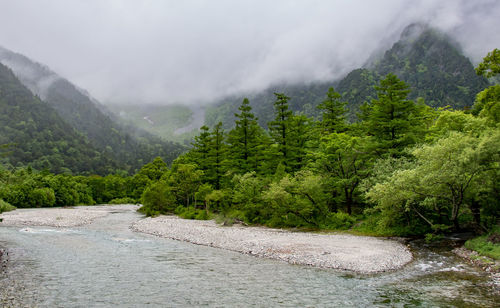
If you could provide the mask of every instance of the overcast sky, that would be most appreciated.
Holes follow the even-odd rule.
[[[102,102],[152,103],[199,102],[241,91],[259,90],[275,82],[286,81],[290,82],[324,80],[333,80],[364,64],[368,57],[383,44],[392,44],[403,28],[412,22],[423,21],[452,34],[462,45],[466,54],[476,62],[481,60],[487,52],[500,47],[500,0],[453,1],[449,0],[349,0],[341,1],[217,0],[198,1],[140,0],[0,0],[0,45],[45,64],[58,73],[89,92]]]

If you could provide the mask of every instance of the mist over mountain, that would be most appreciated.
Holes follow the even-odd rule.
[[[96,149],[105,155],[113,158],[121,169],[131,172],[157,156],[161,156],[165,161],[170,162],[183,151],[184,147],[178,144],[165,141],[144,131],[139,130],[133,127],[126,127],[118,123],[115,115],[93,98],[85,91],[78,88],[70,82],[56,74],[46,66],[35,62],[24,56],[10,51],[5,48],[0,48],[0,62],[11,68],[14,73],[21,82],[43,101],[49,109],[55,110],[64,122],[70,125],[73,129],[81,134]]]
[[[402,32],[400,38],[393,46],[377,57],[373,57],[365,66],[351,71],[343,78],[339,80],[333,79],[327,82],[319,82],[288,84],[277,84],[259,93],[251,93],[248,97],[261,126],[266,127],[268,122],[273,118],[273,103],[275,99],[274,92],[281,92],[290,97],[290,106],[292,110],[302,112],[309,116],[319,116],[319,111],[315,108],[325,98],[328,88],[333,86],[342,96],[342,100],[347,102],[348,116],[351,121],[355,121],[360,105],[377,97],[374,86],[389,73],[393,73],[409,84],[411,90],[409,98],[413,99],[422,98],[429,105],[433,107],[441,107],[450,106],[457,109],[461,109],[472,106],[477,93],[482,90],[488,85],[488,81],[482,76],[477,76],[471,62],[462,52],[460,45],[449,36],[425,24],[418,23],[407,26]],[[208,109],[206,120],[208,125],[212,126],[221,121],[229,127],[234,121],[233,117],[244,96],[233,96],[222,99],[212,107]]]
[[[422,1],[398,0],[368,1],[290,1],[286,0],[266,1],[259,0],[249,1],[103,1],[99,0],[77,1],[47,0],[40,1],[19,0],[15,1],[1,1],[0,20],[0,45],[47,65],[54,71],[79,87],[87,90],[102,103],[143,104],[165,105],[175,103],[198,105],[239,93],[259,92],[275,84],[292,84],[316,82],[330,82],[344,77],[352,70],[363,66],[372,55],[386,50],[397,41],[402,30],[409,24],[420,21],[448,34],[462,46],[464,54],[476,64],[489,51],[497,47],[500,40],[500,2],[493,0],[468,1],[464,0]]]
[[[119,166],[110,156],[100,152],[79,133],[59,116],[56,111],[31,93],[14,75],[10,69],[0,63],[0,144],[7,145],[7,155],[0,156],[0,161],[8,166],[18,166],[29,165],[39,170],[46,169],[56,173],[67,172],[106,174],[113,171]]]

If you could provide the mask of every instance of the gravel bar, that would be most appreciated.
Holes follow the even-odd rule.
[[[154,218],[145,218],[133,224],[132,229],[136,231],[181,241],[239,252],[245,254],[284,261],[292,264],[307,265],[324,268],[330,268],[367,274],[387,271],[400,268],[412,260],[412,254],[406,246],[393,240],[371,237],[340,234],[329,234],[298,232],[260,227],[250,227],[238,225],[229,226],[221,226],[212,221],[185,220],[174,216],[162,216]]]
[[[95,219],[106,216],[110,213],[116,211],[123,211],[134,210],[139,207],[136,205],[126,204],[128,205],[110,205],[88,206],[80,206],[64,208],[39,208],[19,209],[9,212],[1,213],[0,218],[4,220],[0,222],[0,226],[40,226],[63,227],[74,227],[89,224]]]

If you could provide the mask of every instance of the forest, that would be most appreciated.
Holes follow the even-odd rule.
[[[319,118],[313,118],[289,108],[289,97],[284,93],[274,93],[273,120],[267,123],[267,130],[260,126],[248,99],[243,99],[235,116],[234,128],[228,130],[222,121],[212,127],[203,126],[188,151],[178,157],[169,165],[159,157],[146,164],[136,174],[85,175],[57,174],[29,167],[0,166],[0,212],[14,207],[45,207],[116,203],[142,203],[140,211],[149,216],[171,213],[190,219],[216,219],[230,224],[237,221],[247,224],[310,230],[349,230],[363,234],[432,237],[452,231],[470,230],[486,234],[498,225],[500,202],[500,84],[492,85],[479,93],[472,108],[457,111],[450,108],[432,108],[421,98],[410,100],[410,86],[390,72],[374,88],[377,97],[361,105],[357,121],[349,122],[346,117],[348,102],[332,87],[318,106]],[[492,78],[500,74],[500,50],[494,49],[476,69],[478,75]],[[0,150],[2,156],[12,155],[6,143]]]

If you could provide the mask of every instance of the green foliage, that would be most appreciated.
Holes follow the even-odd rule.
[[[160,158],[162,157],[157,157],[150,163],[143,165],[137,174],[139,176],[143,175],[143,176],[147,177],[150,181],[158,181],[168,170],[167,164]]]
[[[500,74],[500,50],[496,49],[494,49],[494,50],[488,53],[486,57],[484,57],[482,62],[480,63],[476,69],[476,73],[479,75],[482,75],[486,77],[492,77],[498,74]]]
[[[193,204],[195,199],[195,195],[202,183],[203,171],[197,169],[198,166],[194,164],[175,163],[172,167],[172,169],[167,179],[167,183],[171,188],[174,195],[177,201],[177,204],[181,204],[187,207]]]
[[[40,170],[45,169],[58,173],[84,172],[107,173],[118,168],[117,164],[111,160],[109,155],[100,152],[94,147],[79,133],[69,125],[49,106],[36,97],[25,87],[19,81],[8,68],[0,64],[0,144],[8,144],[7,152],[0,159],[0,163],[8,164],[14,166],[21,166],[29,164],[34,168]]]
[[[410,87],[393,74],[389,74],[373,88],[373,99],[363,107],[362,122],[350,124],[344,120],[344,105],[339,94],[330,87],[325,97],[316,101],[323,112],[320,122],[311,117],[316,109],[310,103],[305,113],[292,113],[292,99],[282,93],[274,93],[274,121],[269,122],[269,134],[259,127],[249,101],[245,98],[236,111],[234,128],[226,133],[221,122],[211,128],[204,126],[194,140],[192,148],[174,161],[170,170],[160,156],[145,165],[131,177],[121,170],[107,175],[72,176],[63,167],[59,175],[33,168],[15,168],[10,164],[0,165],[0,198],[16,207],[69,206],[78,204],[143,202],[140,211],[151,217],[170,212],[189,219],[208,219],[216,216],[227,225],[237,221],[275,227],[344,230],[380,235],[419,235],[434,239],[449,231],[465,228],[477,231],[491,228],[497,223],[500,206],[500,133],[497,119],[496,88],[478,94],[477,103],[472,112],[454,111],[450,108],[433,111],[422,100],[412,101]],[[370,71],[360,70],[357,74],[375,85],[379,81]],[[420,64],[417,72],[423,74],[433,70],[433,66]],[[460,85],[463,95],[472,88]],[[272,114],[272,105],[269,100],[265,108]],[[404,60],[405,66],[412,67],[411,61]]]
[[[69,171],[58,169],[63,167],[77,173],[95,173],[103,175],[115,172],[118,168],[132,174],[146,162],[158,156],[170,163],[186,149],[181,145],[163,140],[135,127],[126,127],[116,122],[116,117],[82,90],[44,66],[25,57],[2,48],[2,56],[17,64],[12,66],[23,83],[29,88],[34,88],[36,93],[43,93],[43,102],[33,108],[26,103],[25,94],[30,96],[33,101],[33,94],[27,89],[15,92],[17,101],[10,101],[16,109],[7,113],[0,109],[0,114],[15,114],[17,118],[11,120],[20,126],[9,125],[9,137],[18,130],[29,135],[20,139],[9,138],[9,142],[16,142],[22,148],[23,156],[13,155],[10,159],[16,160],[15,166],[19,163],[26,164],[40,158],[36,165],[32,163],[33,167],[40,170],[48,169],[56,173]],[[9,121],[0,117],[0,129],[4,126],[4,120]],[[52,80],[50,86],[46,86],[44,80]],[[0,87],[5,85],[5,80],[0,79]],[[5,134],[0,130],[0,136]],[[23,67],[19,71],[16,67]],[[23,87],[16,79],[17,84]]]
[[[317,150],[311,154],[312,160],[311,167],[322,175],[328,182],[329,191],[330,197],[328,201],[328,206],[331,211],[336,211],[339,204],[343,204],[348,214],[352,214],[352,209],[356,203],[362,203],[359,199],[358,187],[362,180],[368,176],[371,162],[371,157],[367,155],[366,144],[366,138],[357,137],[344,133],[332,133],[321,138],[319,146]]]
[[[30,207],[50,207],[54,205],[56,200],[54,190],[51,188],[43,187],[45,188],[37,188],[31,191],[28,197]]]
[[[472,250],[476,251],[482,255],[492,258],[496,260],[500,260],[500,243],[493,243],[488,240],[488,235],[485,235],[469,240],[465,243],[465,247]]]
[[[341,95],[335,91],[333,87],[330,87],[327,93],[327,97],[322,103],[317,106],[317,108],[323,111],[320,124],[321,129],[324,134],[334,133],[338,133],[343,132],[346,128],[346,120],[344,115],[347,111],[345,107],[347,103],[340,101]]]
[[[0,200],[0,214],[4,212],[6,212],[11,211],[16,209],[17,208],[13,206],[7,202],[1,199]]]
[[[238,109],[240,113],[235,115],[236,119],[235,126],[228,134],[227,142],[228,144],[228,154],[231,158],[230,163],[230,167],[235,170],[235,172],[242,174],[255,170],[261,171],[262,164],[261,162],[264,158],[264,149],[266,145],[270,143],[267,134],[257,123],[257,119],[251,111],[252,109],[249,103],[249,100],[245,98]]]
[[[125,197],[121,198],[116,198],[109,201],[109,204],[135,204],[137,203],[135,199],[128,197]]]
[[[140,209],[140,213],[141,212],[148,216],[156,216],[160,214],[173,213],[177,206],[176,199],[169,186],[165,183],[160,181],[153,184],[148,187],[144,192],[141,198],[141,201],[143,205]]]
[[[269,132],[274,141],[277,146],[277,154],[278,156],[277,161],[282,163],[288,167],[289,161],[288,161],[290,153],[290,138],[289,134],[290,130],[290,119],[293,114],[289,109],[288,100],[291,98],[281,93],[273,93],[276,97],[276,101],[274,102],[275,114],[275,119],[268,123]]]
[[[380,156],[387,154],[395,157],[402,155],[403,149],[408,146],[416,143],[422,135],[423,122],[424,116],[423,111],[414,102],[407,99],[410,90],[408,85],[402,81],[394,74],[388,74],[385,79],[381,80],[380,85],[375,87],[378,99],[370,101],[371,103],[363,105],[361,117],[363,121],[362,123],[365,128],[368,135],[373,137],[372,150]]]
[[[342,212],[337,212],[335,213],[330,213],[328,214],[325,222],[320,226],[324,229],[340,230],[344,230],[348,229],[352,227],[356,221],[356,219],[352,216],[346,213]]]
[[[500,133],[498,130],[486,132],[478,137],[456,132],[450,132],[448,136],[440,139],[434,144],[418,146],[410,152],[416,159],[414,165],[408,165],[406,169],[395,170],[386,181],[374,185],[366,194],[369,200],[375,203],[388,223],[394,223],[401,219],[409,220],[411,215],[423,220],[432,228],[436,224],[447,224],[452,223],[455,229],[460,229],[459,218],[465,209],[463,207],[464,203],[473,204],[477,195],[472,192],[481,187],[481,180],[491,175],[488,171],[498,165],[500,154]]]
[[[186,207],[180,206],[176,209],[175,213],[182,218],[186,219],[205,220],[211,219],[211,217],[206,210],[197,209],[193,207]]]
[[[357,120],[357,114],[361,105],[366,102],[376,98],[376,92],[374,88],[388,73],[392,73],[411,86],[411,91],[407,99],[416,101],[420,97],[430,106],[434,108],[449,106],[455,109],[464,109],[473,105],[476,94],[488,86],[488,81],[485,77],[476,75],[472,63],[461,51],[454,40],[436,30],[422,24],[413,24],[403,31],[399,41],[383,53],[381,57],[372,58],[370,63],[363,68],[356,69],[350,72],[340,81],[312,82],[293,84],[280,84],[274,85],[265,90],[248,97],[251,101],[254,113],[259,119],[259,124],[263,127],[275,117],[271,104],[275,98],[273,93],[285,93],[292,98],[289,102],[290,110],[297,112],[302,112],[309,117],[320,117],[319,111],[315,108],[325,100],[324,94],[333,86],[347,104],[348,111],[346,117],[352,122]],[[207,125],[214,125],[221,120],[230,129],[232,118],[241,102],[241,97],[226,97],[207,109]]]

